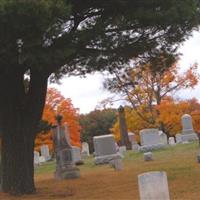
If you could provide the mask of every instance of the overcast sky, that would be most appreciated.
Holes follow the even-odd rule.
[[[98,103],[104,99],[112,95],[103,89],[102,83],[103,81],[103,76],[98,73],[89,75],[85,78],[73,77],[66,77],[61,80],[61,85],[52,85],[56,88],[67,98],[71,98],[74,106],[75,107],[80,109],[80,113],[87,113],[95,109]],[[186,70],[195,62],[199,63],[199,67],[198,71],[200,74],[200,32],[194,32],[193,36],[182,45],[179,50],[183,55],[181,56],[180,65],[181,69]],[[178,96],[185,99],[195,97],[200,100],[200,82],[197,87],[193,90],[181,91]],[[120,105],[117,103],[113,106],[117,107]]]

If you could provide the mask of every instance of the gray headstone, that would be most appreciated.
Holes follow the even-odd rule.
[[[112,160],[118,158],[122,158],[119,156],[121,155],[117,153],[116,144],[114,138],[114,137],[111,133],[110,135],[106,135],[98,136],[93,137],[94,146],[95,154],[95,163],[98,164],[104,164],[108,163]]]
[[[185,114],[181,117],[182,125],[182,132],[183,134],[192,133],[194,132],[192,122],[192,118],[189,114]]]
[[[45,159],[45,161],[47,161],[51,159],[50,152],[49,154],[49,149],[48,145],[41,145],[40,149],[41,153],[41,157],[42,155]]]
[[[168,185],[167,177],[165,172],[160,172],[157,171],[153,172],[149,172],[141,174],[138,176],[139,192],[140,196],[140,200],[170,200]]]
[[[93,137],[95,153],[96,156],[101,156],[106,155],[115,154],[117,153],[115,143],[114,136],[111,134],[107,135],[97,136]]]

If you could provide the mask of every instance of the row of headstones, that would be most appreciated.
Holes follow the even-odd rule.
[[[148,151],[165,147],[167,144],[171,145],[175,145],[177,143],[187,143],[191,141],[198,140],[198,137],[196,133],[194,132],[192,124],[192,119],[190,115],[186,114],[182,116],[182,124],[183,128],[182,130],[182,134],[176,134],[176,143],[174,137],[170,137],[168,140],[166,134],[161,131],[160,131],[157,129],[152,129],[154,128],[148,129],[144,129],[140,131],[140,140],[141,146],[137,145],[134,134],[133,133],[129,133],[129,138],[132,144],[133,149],[136,149],[140,151]]]
[[[41,164],[50,160],[51,160],[51,157],[48,145],[41,145],[40,149],[41,153],[41,155],[40,157],[40,153],[36,151],[34,151],[34,165],[37,166]],[[88,143],[84,142],[82,144],[82,150],[79,149],[81,148],[74,146],[72,148],[72,159],[74,163],[76,163],[80,161],[81,161],[82,158],[85,158],[89,156],[89,147]]]

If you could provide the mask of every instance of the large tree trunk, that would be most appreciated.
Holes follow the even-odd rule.
[[[17,72],[13,72],[5,73],[4,76],[0,77],[0,84],[4,84],[5,88],[1,86],[0,111],[0,125],[2,137],[2,183],[3,181],[2,187],[4,192],[6,192],[17,195],[26,194],[30,194],[35,192],[34,177],[34,168],[33,159],[34,143],[37,127],[41,117],[45,101],[46,92],[47,86],[47,82],[48,76],[43,74],[40,72],[31,70],[31,75],[30,84],[28,88],[24,88],[24,84],[23,71],[21,73]]]

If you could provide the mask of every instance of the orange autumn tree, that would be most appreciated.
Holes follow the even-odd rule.
[[[148,63],[142,67],[140,66],[136,66],[120,73],[115,73],[114,77],[106,81],[104,85],[107,89],[114,93],[121,94],[122,97],[134,111],[133,113],[138,115],[141,121],[145,121],[149,127],[158,127],[162,130],[168,134],[167,130],[164,125],[159,119],[159,111],[156,106],[160,105],[163,99],[168,96],[172,96],[178,91],[182,89],[194,88],[198,84],[199,76],[197,72],[197,64],[192,65],[188,70],[183,73],[179,73],[180,68],[177,62],[170,67],[166,70],[161,72],[153,71],[153,66]]]
[[[200,104],[197,99],[193,98],[194,99],[186,100],[176,101],[171,98],[166,98],[168,99],[163,100],[159,106],[158,105],[159,112],[160,110],[159,120],[163,122],[165,126],[165,127],[170,134],[172,136],[178,133],[181,133],[182,128],[181,123],[181,118],[183,114],[187,114],[191,115],[195,132],[199,133],[200,131]]]
[[[42,120],[46,121],[47,123],[52,125],[56,123],[55,116],[58,114],[63,116],[63,118],[62,122],[67,124],[69,128],[71,144],[74,146],[78,146],[79,147],[81,146],[80,141],[80,126],[78,120],[79,116],[78,112],[79,110],[73,107],[73,105],[70,98],[64,98],[59,91],[54,88],[49,88],[47,94]],[[35,143],[35,150],[39,151],[42,144],[47,144],[49,147],[50,151],[53,151],[52,130],[45,131],[47,130],[42,130],[44,131],[40,132],[36,138]]]

